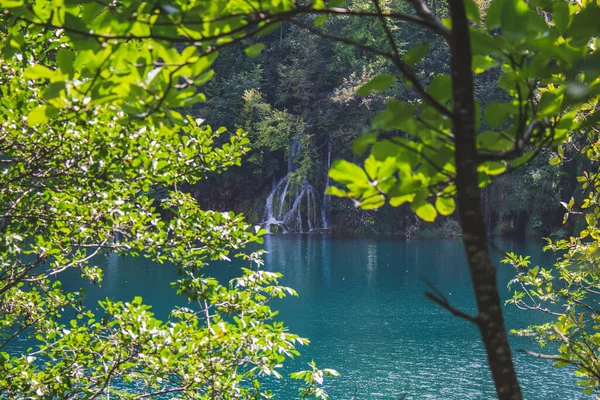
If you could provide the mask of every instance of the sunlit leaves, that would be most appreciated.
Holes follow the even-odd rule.
[[[563,91],[561,90],[553,90],[549,91],[545,91],[542,95],[539,101],[538,106],[538,111],[541,115],[546,116],[553,115],[560,111],[562,102],[564,98]]]
[[[265,46],[265,45],[261,43],[257,43],[247,47],[245,50],[246,55],[251,58],[255,58],[259,56],[263,50]]]
[[[449,147],[442,147],[437,151],[432,151],[426,147],[405,139],[396,138],[394,139],[375,142],[372,147],[370,155],[365,159],[363,168],[356,164],[345,162],[335,162],[330,171],[330,176],[337,182],[345,186],[345,190],[329,188],[328,193],[341,197],[351,197],[357,200],[355,204],[365,209],[380,208],[387,198],[392,206],[396,207],[409,202],[412,209],[420,219],[432,222],[438,214],[447,215],[452,214],[454,207],[451,197],[455,194],[448,192],[441,196],[435,207],[429,201],[429,187],[442,186],[454,172],[452,152]],[[375,138],[370,138],[366,146],[373,142]]]
[[[597,304],[600,281],[596,266],[600,259],[600,233],[598,229],[598,198],[597,185],[588,186],[589,181],[597,179],[597,171],[590,173],[586,170],[578,179],[583,185],[586,191],[585,199],[578,205],[573,197],[561,203],[565,211],[563,223],[567,222],[570,214],[583,214],[585,221],[581,229],[568,238],[548,239],[544,249],[558,255],[552,265],[532,266],[528,257],[508,253],[503,262],[513,266],[516,274],[509,287],[513,292],[512,298],[506,301],[522,310],[545,311],[551,310],[552,318],[545,323],[532,325],[515,331],[516,334],[534,338],[542,347],[553,348],[560,363],[555,363],[556,366],[573,365],[576,369],[575,374],[582,379],[578,382],[586,395],[596,391],[600,386],[600,380],[591,372],[598,368],[598,349],[597,345],[599,341]],[[555,165],[561,162],[560,157],[553,157],[550,162]],[[596,157],[597,148],[591,156]],[[550,342],[556,346],[547,346]]]
[[[220,6],[215,3],[162,4],[156,8],[144,2],[119,3],[118,7],[106,6],[99,2],[73,2],[63,6],[61,2],[34,1],[28,9],[20,3],[3,0],[0,7],[14,13],[15,33],[3,51],[11,56],[25,45],[18,33],[32,24],[47,27],[49,32],[56,31],[62,43],[54,55],[59,73],[37,70],[32,71],[37,79],[44,78],[67,82],[67,87],[77,90],[55,91],[50,98],[64,98],[63,104],[56,107],[68,107],[74,102],[82,102],[85,97],[90,104],[113,103],[135,117],[162,113],[173,107],[184,107],[204,99],[198,87],[207,81],[209,68],[220,47],[246,36],[257,36],[279,26],[277,21],[250,23],[243,15],[261,9],[266,13],[290,10],[292,3],[288,0],[269,3],[234,1]],[[265,44],[255,43],[245,49],[249,57],[257,57]],[[254,35],[246,34],[252,27]]]
[[[327,399],[328,397],[320,386],[322,385],[325,377],[336,377],[340,375],[338,372],[332,369],[324,369],[322,370],[318,369],[314,361],[310,361],[309,365],[311,369],[297,372],[291,374],[292,379],[304,380],[306,386],[299,389],[299,394],[301,398],[306,398],[310,396],[314,396],[317,398]]]
[[[550,4],[530,4],[521,0],[493,0],[485,17],[486,27],[471,27],[471,42],[473,49],[472,74],[501,74],[496,85],[504,90],[507,97],[484,103],[482,111],[476,105],[475,125],[477,130],[476,143],[480,157],[477,168],[480,187],[484,187],[509,168],[518,168],[536,155],[538,146],[559,146],[567,141],[570,133],[580,128],[583,104],[598,96],[597,79],[599,72],[594,56],[593,36],[598,32],[590,21],[596,16],[598,7],[594,4],[575,5],[561,1]],[[358,206],[371,194],[373,204],[380,205],[380,195],[384,195],[393,207],[410,202],[413,211],[422,219],[433,220],[437,214],[448,215],[453,211],[452,195],[438,195],[455,182],[453,121],[425,102],[403,103],[393,98],[387,101],[387,108],[371,120],[371,133],[361,136],[354,144],[355,154],[364,158],[364,168],[367,179],[362,178],[350,188],[344,181],[344,195],[355,199]],[[447,73],[431,77],[424,90],[441,105],[451,106],[453,97],[452,79]],[[413,67],[427,54],[428,46],[424,44],[412,48],[404,55],[406,64]],[[364,94],[386,90],[394,80],[378,77],[361,88]],[[466,2],[467,14],[474,22],[478,21],[478,10],[475,2]],[[586,126],[592,126],[596,119],[593,106],[586,105]],[[553,13],[551,21],[543,18],[536,6]],[[581,21],[585,28],[574,28],[575,19]],[[393,139],[376,139],[379,134]]]
[[[260,270],[260,253],[243,254],[246,244],[262,242],[263,229],[253,229],[242,216],[229,212],[204,211],[190,194],[180,191],[181,184],[196,182],[210,174],[238,164],[248,149],[248,137],[240,130],[227,134],[224,128],[214,130],[200,120],[169,109],[154,110],[156,98],[168,92],[163,101],[170,106],[189,104],[194,95],[181,88],[170,90],[166,84],[176,69],[199,82],[210,78],[208,70],[214,56],[200,58],[194,45],[178,52],[157,44],[154,49],[165,65],[152,64],[149,49],[134,43],[105,52],[62,48],[48,60],[41,57],[35,44],[27,49],[25,60],[0,60],[0,77],[3,171],[0,175],[0,202],[3,220],[0,238],[0,289],[4,301],[0,305],[1,347],[12,340],[28,339],[33,347],[18,354],[0,353],[0,392],[11,398],[68,398],[83,396],[151,397],[176,375],[184,392],[223,399],[232,393],[241,398],[269,397],[270,393],[260,385],[263,375],[278,376],[283,359],[299,355],[296,346],[308,343],[275,320],[267,300],[296,294],[294,290],[278,285],[279,274]],[[168,320],[157,320],[139,297],[128,303],[105,300],[98,316],[82,305],[82,294],[65,291],[53,276],[71,268],[98,285],[103,274],[93,256],[109,254],[143,256],[176,269],[181,279],[174,283],[179,294],[195,308],[174,308]],[[227,260],[239,256],[250,263],[239,278],[224,285],[200,272],[211,260]],[[322,379],[311,386],[313,396],[323,398]],[[323,377],[337,375],[333,370],[319,370]],[[182,56],[186,65],[167,66]],[[30,58],[41,61],[24,71]],[[110,65],[119,67],[97,79]],[[222,374],[205,372],[216,367]],[[32,281],[25,288],[21,279]],[[129,57],[138,57],[134,66]],[[172,15],[178,12],[162,7]]]
[[[391,75],[379,75],[357,89],[357,94],[361,96],[366,96],[374,92],[383,92],[389,88],[396,80],[395,76]]]
[[[46,78],[48,79],[51,78],[55,75],[54,71],[40,64],[36,64],[26,69],[25,70],[24,75],[29,78],[35,79]]]
[[[472,67],[473,65],[473,72],[476,74],[480,74],[494,67],[498,66],[498,62],[491,57],[487,56],[475,55],[473,58]]]
[[[446,216],[451,215],[455,210],[455,202],[453,198],[437,197],[435,203],[435,207],[436,209],[441,215]]]
[[[358,166],[354,164],[344,160],[336,160],[332,165],[328,175],[333,179],[343,184],[350,184],[356,182],[367,182],[368,180],[367,176],[364,170]]]
[[[27,116],[27,122],[30,127],[34,127],[40,124],[46,123],[49,119],[58,115],[58,110],[53,107],[45,105],[37,107],[30,111]]]
[[[507,167],[506,162],[494,161],[488,161],[483,163],[478,167],[478,171],[482,172],[489,176],[499,175],[506,171]]]
[[[554,157],[550,159],[549,164],[552,165],[557,165],[561,163],[562,161],[560,157]]]
[[[420,218],[427,222],[432,222],[436,219],[437,215],[437,211],[435,207],[430,203],[426,199],[426,195],[422,192],[418,192],[415,196],[411,203],[411,210]]]

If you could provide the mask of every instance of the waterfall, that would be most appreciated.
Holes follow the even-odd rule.
[[[325,228],[322,218],[322,207],[317,189],[304,178],[295,183],[289,175],[279,181],[275,187],[269,194],[266,200],[265,206],[265,210],[262,224],[269,232],[273,232],[272,226],[278,226],[281,231],[286,232],[308,232]]]
[[[301,141],[297,138],[291,143],[288,161],[288,172],[286,176],[273,184],[272,189],[266,200],[262,224],[269,232],[273,232],[276,225],[276,231],[285,232],[308,232],[328,228],[326,207],[328,202],[327,195],[321,202],[321,196],[315,187],[305,178],[292,177],[291,173],[296,171],[297,167],[296,161],[301,151]],[[328,163],[329,168],[331,146],[329,146]],[[329,186],[329,179],[327,179],[327,186]]]

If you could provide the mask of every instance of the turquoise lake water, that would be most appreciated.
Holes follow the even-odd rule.
[[[472,290],[461,242],[457,240],[404,240],[373,238],[337,238],[327,235],[273,235],[266,238],[264,247],[268,251],[265,269],[284,273],[282,284],[296,288],[300,297],[275,301],[272,306],[280,311],[280,317],[292,331],[311,340],[311,345],[301,349],[302,357],[287,363],[286,372],[307,368],[306,363],[314,359],[320,367],[337,369],[343,375],[327,383],[326,387],[331,399],[416,399],[492,399],[495,394],[478,332],[474,326],[454,317],[424,297],[425,286],[420,278],[425,277],[447,295],[452,304],[468,312],[475,310]],[[105,297],[127,301],[138,295],[152,305],[157,316],[164,317],[175,303],[182,305],[169,283],[177,279],[172,266],[151,264],[144,260],[109,256],[102,288],[91,287],[87,289],[90,304]],[[569,368],[554,368],[548,361],[535,359],[523,354],[515,354],[515,360],[526,399],[587,399],[575,385],[576,379]],[[541,253],[542,242],[518,242],[495,240],[495,248],[531,255],[533,262],[548,266],[552,264],[551,255]],[[505,309],[508,328],[516,328],[543,321],[543,316],[518,310],[507,305]],[[506,285],[513,275],[512,267],[498,262],[500,289],[505,297],[509,295]],[[237,275],[237,266],[218,265],[210,268],[208,273],[224,280]],[[282,399],[295,399],[297,387],[280,382],[274,388]],[[524,339],[512,337],[512,347],[538,350],[536,345]],[[75,276],[64,281],[65,287],[75,289],[81,283]],[[501,251],[496,251],[496,260],[501,258]]]

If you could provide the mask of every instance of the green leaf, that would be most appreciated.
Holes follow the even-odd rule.
[[[39,64],[36,64],[32,66],[25,69],[24,74],[25,77],[30,79],[51,78],[55,75],[55,71],[48,68]]]
[[[325,194],[337,197],[348,197],[348,193],[345,191],[337,187],[333,186],[329,186],[325,191]]]
[[[414,46],[405,54],[404,59],[405,63],[410,66],[413,66],[421,62],[427,53],[430,47],[430,43],[427,42],[422,44]]]
[[[436,197],[435,207],[439,213],[440,214],[444,216],[448,216],[452,214],[455,210],[455,202],[453,198]]]
[[[530,12],[529,7],[524,0],[505,0],[502,11],[501,20],[501,27],[504,33],[507,37],[515,39],[525,35],[528,25],[528,21]]]
[[[510,114],[513,109],[513,106],[507,103],[492,102],[485,108],[484,113],[484,117],[486,121],[490,126],[494,128],[498,128],[502,127],[509,117]]]
[[[379,75],[372,79],[368,82],[358,88],[357,93],[360,96],[366,96],[374,92],[383,92],[389,88],[396,80],[396,77],[392,75]]]
[[[501,174],[506,170],[507,166],[505,162],[501,161],[488,161],[483,163],[478,167],[478,171],[482,172],[489,176],[493,176]]]
[[[477,145],[479,149],[490,151],[501,151],[508,150],[514,146],[514,141],[509,139],[506,135],[495,131],[485,131],[477,135]]]
[[[313,3],[312,7],[316,10],[321,10],[325,8],[326,7],[325,2],[324,0],[315,0]]]
[[[328,16],[325,14],[321,14],[323,15],[320,15],[315,19],[314,24],[316,26],[320,26],[324,24],[328,19]]]
[[[377,137],[375,133],[368,133],[360,136],[352,142],[352,149],[355,154],[359,156],[363,155],[370,145],[371,146],[375,142]]]
[[[371,180],[375,180],[377,177],[377,175],[380,163],[377,161],[373,155],[369,155],[371,156],[367,157],[364,163],[364,169]]]
[[[425,196],[420,192],[415,198],[411,204],[411,209],[417,216],[425,221],[430,222],[434,222],[438,214],[435,207],[433,205],[426,201]]]
[[[557,165],[561,163],[561,158],[559,157],[554,157],[550,159],[549,164],[552,165]]]
[[[58,109],[47,105],[43,105],[37,107],[30,111],[27,117],[28,126],[33,127],[45,123],[50,118],[55,117],[58,113]]]
[[[560,32],[561,36],[563,32],[565,32],[569,25],[570,19],[569,3],[566,1],[556,1],[553,7],[552,20],[554,23],[556,28]]]
[[[568,32],[567,36],[571,38],[571,44],[577,46],[584,46],[593,36],[600,36],[600,30],[598,22],[600,19],[600,7],[594,2],[588,2],[587,6],[581,10],[581,11],[574,15],[567,31]]]
[[[561,108],[562,102],[564,98],[564,93],[557,91],[548,91],[543,93],[539,101],[537,109],[538,113],[544,116],[552,116],[558,113]]]
[[[18,8],[23,6],[24,2],[23,0],[3,0],[1,1],[0,2],[0,7],[7,9],[14,8]]]
[[[486,55],[487,56],[479,55],[474,55],[472,61],[472,66],[474,74],[480,74],[486,71],[499,65],[499,63],[491,57]]]
[[[514,169],[519,167],[527,162],[536,154],[535,151],[529,151],[520,157],[510,162],[510,167]]]
[[[72,77],[74,72],[73,67],[74,55],[72,51],[68,49],[61,49],[57,51],[56,57],[58,66],[61,72],[68,77]]]
[[[391,206],[396,207],[397,207],[407,202],[412,202],[414,199],[416,195],[414,194],[405,194],[403,195],[390,195],[389,202]]]
[[[473,55],[490,55],[503,56],[504,46],[505,39],[501,36],[495,35],[493,36],[483,30],[470,29],[470,40],[472,48]]]
[[[485,20],[487,29],[491,31],[495,29],[500,27],[501,23],[502,12],[504,5],[507,0],[493,0],[487,9],[485,16]]]
[[[452,92],[452,86],[451,77],[447,74],[442,74],[435,77],[431,82],[428,89],[429,94],[433,96],[437,100],[443,103],[447,101],[451,98]]]
[[[244,50],[246,54],[249,58],[255,58],[259,56],[262,52],[265,47],[266,46],[262,43],[256,43],[249,46]]]
[[[370,196],[367,198],[361,201],[360,206],[362,209],[369,210],[376,209],[382,207],[385,203],[385,198],[383,195],[379,194],[378,195]]]
[[[380,115],[380,120],[378,121],[381,129],[395,129],[402,130],[408,133],[414,133],[416,122],[414,118],[415,110],[414,106],[403,103],[396,99],[390,99],[387,104],[387,111],[381,114]],[[375,126],[377,126],[376,122],[374,119]]]
[[[336,160],[332,165],[329,171],[329,177],[342,184],[351,184],[357,182],[369,182],[368,178],[365,172],[362,168],[357,165],[344,160]]]
[[[400,155],[402,151],[402,148],[392,143],[388,140],[383,140],[385,141],[380,141],[375,144],[372,149],[371,152],[375,159],[382,162],[389,158],[394,158],[394,159]]]
[[[465,0],[466,13],[468,18],[477,23],[481,23],[481,13],[479,7],[475,1],[473,0]]]

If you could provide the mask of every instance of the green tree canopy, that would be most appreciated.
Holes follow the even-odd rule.
[[[562,146],[572,131],[593,128],[599,90],[597,52],[600,11],[597,2],[493,0],[482,21],[480,8],[471,0],[451,0],[435,14],[421,0],[410,0],[411,7],[394,7],[376,0],[361,8],[338,0],[299,5],[287,0],[175,1],[34,1],[0,0],[6,34],[3,49],[12,86],[24,88],[25,98],[19,103],[10,89],[5,113],[12,113],[7,132],[45,132],[60,123],[55,135],[69,135],[78,129],[62,129],[70,124],[90,126],[99,119],[116,131],[125,128],[121,164],[103,146],[93,147],[73,162],[51,162],[51,170],[32,153],[32,162],[19,167],[19,151],[7,147],[7,162],[11,170],[6,190],[17,193],[8,204],[5,265],[8,289],[30,294],[18,285],[32,279],[41,283],[48,272],[32,275],[34,269],[50,259],[49,269],[58,271],[87,257],[84,247],[102,248],[109,236],[106,227],[129,235],[128,250],[181,264],[180,292],[192,300],[206,300],[204,292],[223,294],[237,289],[222,287],[196,272],[203,260],[222,257],[257,237],[235,216],[200,211],[191,198],[177,191],[183,172],[193,175],[238,161],[245,139],[238,137],[219,149],[208,147],[199,151],[189,129],[213,135],[175,110],[205,99],[199,89],[212,75],[210,68],[220,49],[242,43],[249,58],[258,55],[265,45],[255,40],[285,22],[332,41],[354,46],[364,53],[385,59],[394,67],[392,71],[377,76],[357,89],[361,95],[387,91],[400,77],[415,93],[415,101],[401,102],[391,96],[385,111],[372,120],[371,131],[354,142],[355,153],[366,156],[363,162],[337,161],[329,175],[341,185],[329,193],[354,199],[361,208],[376,208],[388,201],[394,206],[409,202],[413,211],[426,221],[452,213],[457,203],[465,246],[479,311],[474,317],[452,307],[439,293],[431,292],[428,297],[479,327],[500,399],[521,399],[504,326],[494,267],[490,257],[480,201],[480,189],[496,176],[524,164],[545,147]],[[436,58],[445,49],[450,71],[425,82],[413,68],[429,54],[429,44],[421,43],[406,52],[399,51],[397,26],[408,23],[419,25],[436,38]],[[321,25],[334,19],[367,18],[381,26],[379,40],[367,42],[323,31]],[[499,83],[509,100],[488,104],[483,111],[474,98],[474,75],[499,67],[502,71]],[[68,217],[85,216],[74,225],[61,221],[69,233],[91,223],[89,230],[68,239],[60,226],[13,212],[32,203],[39,200],[39,210],[59,218],[73,207],[81,208]],[[275,277],[262,274],[258,288],[251,290],[251,315],[259,326],[266,317],[263,300],[284,290],[270,284]],[[152,183],[173,188],[163,203],[175,215],[171,221],[159,220],[148,195]],[[129,145],[129,133],[145,129],[177,142],[168,150],[141,135],[139,157]],[[268,354],[291,352],[293,336],[267,336],[263,336]],[[237,383],[250,376],[240,372],[240,381],[223,378],[219,391],[231,395],[238,388],[248,395],[255,389],[243,389]],[[104,305],[119,319],[137,302],[122,306]],[[23,267],[16,255],[27,252],[38,260],[36,265]],[[68,142],[77,147],[102,140],[93,127],[93,140],[83,142],[78,135]],[[100,182],[89,182],[89,170],[110,176]],[[274,370],[277,355],[265,358],[266,372]],[[34,183],[12,189],[10,183],[33,178]],[[212,336],[208,303],[200,308],[209,313],[204,329]],[[190,153],[176,160],[170,155],[190,146]],[[61,155],[65,141],[57,139],[60,151],[50,150],[50,157]],[[14,365],[33,368],[35,360],[24,359]],[[240,314],[239,330],[248,328],[241,315],[248,318],[248,309]],[[102,194],[104,185],[114,185],[106,200]],[[137,219],[119,211],[125,205]],[[490,130],[480,130],[482,115]],[[97,388],[108,387],[102,383],[90,383]],[[76,172],[62,172],[64,168],[74,168]],[[60,259],[63,250],[71,256]]]

